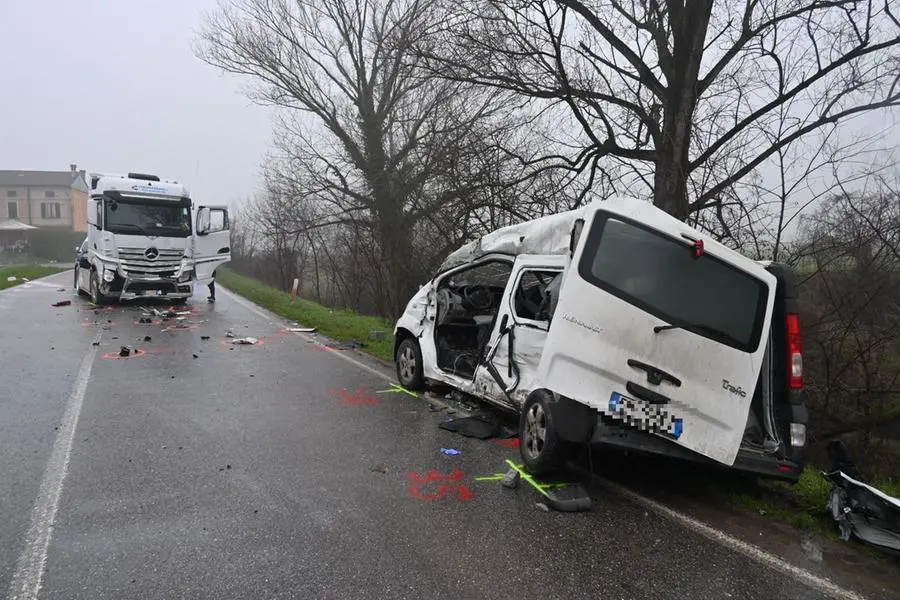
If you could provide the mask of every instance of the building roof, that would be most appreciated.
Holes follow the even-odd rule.
[[[84,179],[84,171],[78,171],[39,171],[16,170],[0,170],[0,187],[64,187],[68,188],[75,184],[79,178]]]
[[[23,223],[18,220],[11,219],[0,221],[0,231],[21,231],[28,230],[37,229],[37,227]]]

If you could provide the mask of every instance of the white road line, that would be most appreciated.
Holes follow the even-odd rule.
[[[8,600],[37,600],[42,583],[42,578],[46,563],[49,544],[67,471],[76,428],[97,349],[94,343],[99,342],[100,334],[98,334],[83,359],[67,402],[65,410],[40,487],[37,499],[32,511],[30,526],[26,536],[25,546],[20,555],[11,581]]]
[[[865,597],[853,591],[839,586],[802,568],[796,566],[751,544],[737,538],[727,533],[705,524],[698,520],[635,492],[620,484],[601,477],[595,476],[602,484],[618,494],[656,513],[680,524],[688,529],[770,568],[792,577],[804,584],[835,599],[846,600],[865,600]]]
[[[833,598],[840,600],[866,600],[865,597],[856,592],[839,586],[802,568],[796,566],[751,544],[737,538],[725,532],[705,524],[690,516],[670,508],[615,482],[601,477],[595,476],[604,486],[618,494],[654,512],[679,524],[687,529],[761,564],[791,577],[808,586]],[[393,382],[394,378],[363,363],[342,352],[326,348],[332,354],[341,358],[354,365],[387,381]],[[264,313],[260,308],[229,290],[224,290],[234,301],[254,313],[271,322],[280,319],[276,315]],[[295,333],[303,338],[314,340],[305,334]],[[427,401],[432,402],[429,398],[422,398]]]

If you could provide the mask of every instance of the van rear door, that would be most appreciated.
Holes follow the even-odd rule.
[[[594,204],[588,213],[569,268],[565,273],[540,366],[540,377],[548,389],[585,404],[621,422],[661,436],[719,462],[732,466],[740,446],[769,333],[777,280],[759,264],[706,237],[648,203],[636,200],[611,200]]]

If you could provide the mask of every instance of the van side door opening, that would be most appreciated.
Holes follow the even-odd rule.
[[[438,282],[436,293],[436,311],[434,335],[438,368],[447,373],[468,379],[473,379],[477,368],[481,362],[497,318],[503,296],[512,271],[511,260],[491,260],[451,273]]]
[[[550,324],[552,301],[548,291],[552,293],[554,283],[561,275],[566,260],[562,257],[535,257],[523,256],[518,258],[514,266],[509,288],[506,292],[498,315],[499,326],[492,332],[487,355],[476,379],[478,390],[482,395],[512,408],[523,403],[527,394],[538,386],[538,369]]]

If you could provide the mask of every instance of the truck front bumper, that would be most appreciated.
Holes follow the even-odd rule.
[[[104,295],[116,297],[120,300],[132,300],[142,298],[165,298],[172,299],[191,298],[193,291],[191,280],[179,281],[175,278],[143,277],[131,275],[122,278],[117,276],[112,282],[102,282],[101,291]]]

